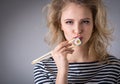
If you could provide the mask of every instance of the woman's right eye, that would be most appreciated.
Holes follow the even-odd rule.
[[[69,24],[73,24],[73,21],[67,21],[64,23]]]

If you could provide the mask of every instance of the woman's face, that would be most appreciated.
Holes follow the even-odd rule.
[[[63,7],[61,18],[61,28],[64,33],[66,40],[68,40],[68,41],[76,37],[80,37],[82,42],[82,44],[86,44],[90,38],[92,33],[93,27],[93,22],[92,13],[90,9],[82,5],[78,5],[74,3],[69,3],[69,5],[68,3],[64,9]]]

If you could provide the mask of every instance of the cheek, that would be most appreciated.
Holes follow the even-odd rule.
[[[90,32],[89,32],[86,34],[87,38],[90,38],[92,33]]]
[[[62,24],[61,29],[64,33],[64,34],[68,34],[71,33],[72,29],[71,31],[71,27],[70,29],[66,24]]]
[[[71,30],[67,28],[63,27],[62,30],[66,39],[69,40],[73,39],[71,38],[72,36],[72,30]]]
[[[86,39],[89,39],[90,38],[92,34],[93,28],[92,27],[85,30],[85,34],[84,34]],[[88,31],[88,29],[89,29],[89,30]]]
[[[65,36],[69,36],[71,32],[70,30],[66,28],[62,28],[62,30]]]

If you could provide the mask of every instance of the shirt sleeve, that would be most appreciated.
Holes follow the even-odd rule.
[[[36,64],[35,63],[34,72],[34,83],[37,84],[55,84],[53,80],[49,79],[49,76],[46,74],[48,74],[46,70],[45,69],[45,65],[41,62]]]

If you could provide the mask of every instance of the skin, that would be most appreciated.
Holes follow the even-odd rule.
[[[68,82],[67,77],[68,73],[69,63],[74,62],[87,62],[94,61],[94,57],[88,55],[88,48],[87,43],[91,36],[93,28],[93,21],[92,14],[90,9],[82,5],[80,5],[73,3],[69,3],[63,8],[61,18],[61,28],[64,33],[65,37],[67,41],[63,42],[62,42],[57,46],[56,47],[52,52],[52,55],[57,67],[58,71],[56,79],[56,84],[67,84]],[[67,42],[77,36],[83,37],[82,38],[82,44],[81,46],[77,46],[73,48],[69,47],[73,44]]]

